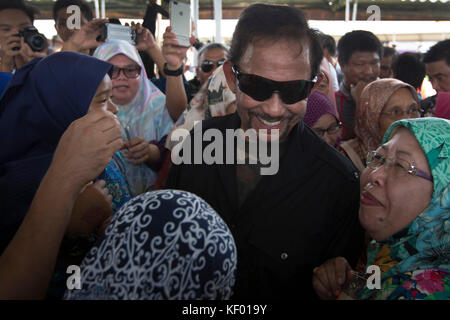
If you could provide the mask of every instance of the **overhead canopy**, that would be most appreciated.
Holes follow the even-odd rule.
[[[358,0],[357,13],[357,20],[367,20],[371,14],[367,12],[367,8],[372,5],[376,5],[380,8],[381,20],[450,20],[450,0]],[[237,19],[243,9],[252,3],[260,2],[276,4],[288,4],[303,9],[310,20],[344,20],[345,16],[345,6],[346,0],[248,0],[244,1],[240,0],[222,0],[222,19]],[[105,0],[107,16],[119,18],[142,18],[145,12],[148,0]],[[214,19],[214,0],[199,0],[199,19]],[[41,19],[51,19],[54,0],[28,0],[41,9]],[[86,0],[89,2],[93,4],[93,0]],[[351,4],[357,0],[351,0]]]

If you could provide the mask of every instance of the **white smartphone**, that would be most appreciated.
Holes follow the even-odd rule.
[[[181,46],[189,47],[190,45],[191,23],[191,19],[190,4],[182,2],[176,1],[170,1],[170,24],[172,27],[172,32],[176,35],[176,39]]]

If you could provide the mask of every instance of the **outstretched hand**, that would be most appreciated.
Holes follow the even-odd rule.
[[[64,43],[63,50],[73,51],[80,52],[85,50],[94,49],[103,43],[96,40],[101,33],[101,26],[110,21],[107,19],[95,19],[83,25],[80,29],[75,31],[68,41]]]
[[[95,179],[104,169],[115,152],[122,148],[123,144],[120,124],[115,115],[108,111],[102,110],[88,113],[87,115],[75,121],[70,125],[61,138],[53,158],[52,166],[58,175],[68,179],[80,187]]]
[[[175,70],[181,67],[186,57],[186,54],[189,47],[180,46],[178,41],[176,39],[176,35],[172,31],[172,27],[168,26],[163,36],[163,46],[162,51],[163,55],[166,60],[169,69]],[[191,46],[195,41],[195,36],[191,35],[190,39]]]

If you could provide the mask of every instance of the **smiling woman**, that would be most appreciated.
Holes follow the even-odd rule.
[[[448,227],[450,220],[450,122],[444,119],[432,118],[399,120],[387,130],[382,146],[368,156],[368,168],[364,170],[361,179],[361,204],[359,214],[360,222],[374,240],[370,244],[367,251],[368,261],[366,266],[375,265],[381,269],[381,289],[368,289],[365,285],[357,290],[360,299],[413,299],[446,300],[450,299],[450,235]],[[351,270],[344,258],[334,258],[316,269],[313,283],[317,293],[323,298],[335,298],[330,292],[338,292],[351,277]]]
[[[351,159],[357,168],[362,172],[366,165],[366,158],[368,151],[371,151],[378,147],[384,134],[389,126],[395,121],[406,118],[415,118],[420,116],[420,110],[418,97],[413,87],[399,80],[387,78],[374,81],[367,85],[362,92],[360,100],[355,112],[355,138],[341,143],[338,148],[344,155]]]

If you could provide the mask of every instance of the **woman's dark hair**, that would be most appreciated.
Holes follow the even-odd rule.
[[[449,39],[438,42],[434,45],[426,52],[424,56],[423,61],[425,64],[435,62],[442,60],[445,60],[447,65],[450,66],[450,39]]]
[[[360,30],[356,30],[346,33],[338,42],[338,60],[341,65],[346,65],[348,62],[352,54],[357,51],[362,52],[374,52],[378,54],[380,59],[383,57],[383,48],[381,43],[377,37],[372,33],[368,31]]]
[[[402,81],[411,85],[416,89],[421,88],[422,83],[425,76],[426,72],[425,64],[421,61],[421,57],[420,53],[407,52],[398,56],[396,60],[393,65],[393,69],[394,77]]]
[[[75,5],[79,7],[81,12],[85,18],[90,22],[93,18],[93,12],[91,8],[87,2],[83,0],[58,0],[54,3],[53,10],[53,17],[56,23],[57,17],[57,12],[61,9],[63,9],[73,5]]]
[[[265,39],[275,42],[279,40],[294,40],[300,43],[301,48],[306,44],[310,46],[311,80],[318,74],[323,54],[317,33],[310,28],[303,12],[299,9],[286,6],[280,6],[261,4],[253,4],[243,11],[236,26],[231,43],[229,60],[234,64],[238,64],[245,52],[248,46],[257,40]]]

